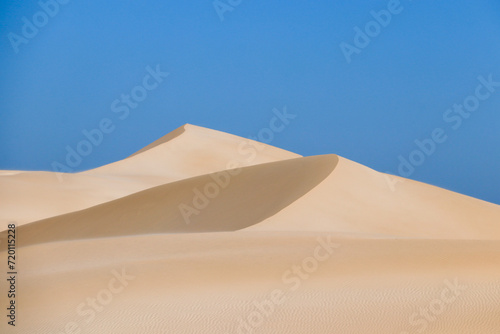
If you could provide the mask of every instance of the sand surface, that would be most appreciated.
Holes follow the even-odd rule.
[[[228,134],[191,125],[185,125],[124,159],[95,169],[73,174],[24,171],[0,171],[0,258],[3,277],[7,277],[7,225],[16,223],[16,327],[7,324],[8,286],[6,279],[0,281],[2,310],[1,333],[357,333],[500,333],[500,206],[419,182],[387,175],[336,155],[306,157],[274,147]]]

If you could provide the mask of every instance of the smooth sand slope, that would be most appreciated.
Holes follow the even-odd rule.
[[[123,160],[88,171],[63,176],[62,182],[51,172],[1,172],[0,179],[1,258],[6,259],[6,228],[9,221],[17,222],[18,303],[16,328],[9,327],[4,319],[0,324],[0,333],[356,333],[500,333],[500,206],[418,182],[389,176],[335,155],[306,157],[217,131],[185,125]],[[1,305],[6,304],[6,282],[1,280]]]

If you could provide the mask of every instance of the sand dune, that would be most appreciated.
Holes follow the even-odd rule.
[[[483,239],[500,240],[500,206],[446,190],[411,180],[405,180],[392,189],[388,181],[388,176],[341,157],[335,170],[320,184],[290,206],[259,224],[248,228],[256,230],[305,230],[347,232],[418,238],[457,239]]]
[[[1,211],[0,224],[12,221],[22,224],[87,208],[137,192],[151,187],[186,178],[225,170],[229,168],[235,168],[299,157],[299,155],[247,139],[191,125],[185,125],[123,160],[91,170],[73,174],[69,173],[6,171],[0,171],[0,213]],[[24,207],[30,207],[30,210],[23,210]]]
[[[185,125],[124,159],[89,171],[64,175],[62,183],[52,172],[4,171],[0,172],[1,258],[6,259],[7,222],[17,222],[18,295],[16,328],[1,322],[0,332],[27,333],[428,333],[500,333],[500,206],[419,182],[389,176],[335,155],[306,157],[231,135],[190,125]],[[1,305],[8,305],[6,280],[1,281]],[[8,271],[4,260],[2,270]]]
[[[294,159],[248,167],[238,170],[231,170],[187,179],[148,189],[125,197],[83,210],[31,223],[18,228],[20,245],[24,246],[42,242],[118,236],[161,233],[233,231],[256,224],[271,216],[292,203],[319,184],[335,167],[338,160],[337,155],[323,156]],[[0,240],[6,240],[6,232],[1,232]]]

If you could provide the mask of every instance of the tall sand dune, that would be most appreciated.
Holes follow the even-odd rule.
[[[7,171],[0,171],[0,211],[2,215],[0,223],[12,221],[22,224],[79,210],[110,201],[155,186],[182,179],[229,169],[300,157],[300,155],[248,139],[230,135],[217,131],[186,124],[125,159],[94,169],[78,173],[70,173]],[[22,207],[30,207],[30,210],[23,210]]]
[[[230,333],[240,334],[261,333],[313,334],[336,333],[469,333],[500,334],[500,206],[426,184],[381,173],[336,155],[306,157],[225,133],[190,125],[185,125],[124,159],[89,171],[60,175],[54,172],[0,171],[0,256],[4,274],[12,270],[7,267],[8,223],[16,223],[16,327],[8,325],[7,308],[11,299],[7,294],[12,284],[5,279],[0,280],[0,304],[4,305],[0,333]]]

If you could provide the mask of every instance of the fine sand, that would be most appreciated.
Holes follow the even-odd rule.
[[[7,276],[7,225],[16,223],[16,327],[8,325],[7,311],[9,286],[5,278],[0,283],[1,316],[0,333],[296,333],[304,334],[349,333],[500,333],[500,206],[426,184],[381,173],[336,155],[306,157],[247,139],[191,125],[185,125],[124,159],[92,170],[70,174],[24,171],[0,171],[0,257],[3,278]]]

